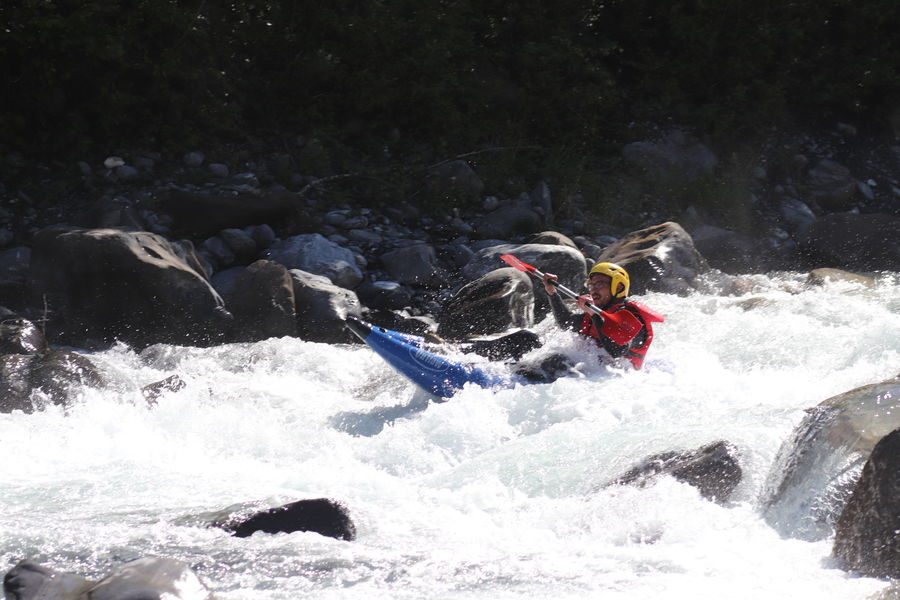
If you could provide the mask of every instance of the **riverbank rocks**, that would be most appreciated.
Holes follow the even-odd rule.
[[[741,233],[709,225],[702,225],[693,229],[690,234],[694,246],[699,253],[708,261],[709,265],[730,274],[763,272],[769,270],[769,262],[765,253],[761,252],[757,241]]]
[[[533,325],[534,309],[534,297],[533,286],[528,275],[513,268],[502,268],[493,271],[462,287],[451,299],[444,303],[442,311],[438,319],[437,335],[450,340],[459,340],[474,336],[504,332],[511,327],[529,327]]]
[[[448,274],[440,265],[434,247],[428,244],[415,244],[405,247],[396,249],[381,255],[380,260],[391,277],[399,283],[428,287],[439,286],[446,281]]]
[[[900,266],[900,238],[897,234],[900,229],[900,217],[889,214],[866,214],[840,213],[826,215],[811,225],[803,236],[798,239],[800,251],[812,266],[864,271],[896,271]]]
[[[52,350],[36,354],[8,354],[0,356],[0,412],[7,413],[18,409],[27,413],[42,409],[47,404],[68,405],[70,393],[83,386],[99,387],[106,383],[89,358],[70,351],[58,350]]]
[[[706,260],[695,247],[692,238],[677,222],[667,222],[630,233],[605,248],[597,259],[600,262],[613,262],[627,269],[630,276],[632,296],[652,291],[686,295],[701,287],[700,276],[708,272],[710,268]]]
[[[336,244],[317,233],[297,235],[283,240],[275,241],[266,252],[266,258],[281,264],[289,270],[295,269],[326,277],[336,285],[348,289],[354,289],[364,278],[357,264],[353,252]]]
[[[256,182],[237,182],[204,187],[188,185],[172,185],[160,198],[161,209],[171,217],[173,230],[179,235],[204,236],[212,235],[226,228],[250,226],[262,223],[275,223],[283,221],[291,212],[296,202],[295,195],[277,184],[267,188],[259,188]]]
[[[11,354],[31,354],[43,352],[48,349],[47,342],[42,332],[34,323],[11,314],[4,315],[4,309],[0,308],[0,355]]]
[[[21,561],[4,576],[4,592],[7,600],[213,600],[212,594],[190,567],[177,560],[158,557],[147,557],[131,561],[118,567],[101,580],[94,582],[76,575],[68,574],[44,567],[30,560]]]
[[[820,540],[832,534],[834,525],[848,500],[865,462],[879,440],[900,427],[900,376],[882,382],[861,387],[830,398],[807,411],[807,415],[781,447],[768,476],[763,497],[764,517],[781,535],[807,540]]]
[[[244,538],[259,532],[272,534],[277,533],[314,532],[324,536],[352,542],[356,537],[356,528],[347,509],[343,504],[327,498],[301,500],[273,508],[258,510],[248,515],[246,509],[237,511],[219,519],[212,525],[221,527],[232,533],[235,537]]]
[[[726,441],[714,442],[692,451],[681,452],[671,451],[649,456],[631,469],[606,485],[633,485],[644,486],[660,476],[667,475],[696,488],[704,498],[721,503],[726,502],[742,479],[743,474],[735,447]]]
[[[849,210],[854,207],[854,201],[857,191],[857,181],[853,178],[849,169],[833,160],[829,159],[823,159],[808,171],[808,188],[811,198],[821,207],[826,210],[833,211]]]
[[[870,576],[900,578],[900,429],[896,429],[880,440],[873,449],[867,461],[836,526],[834,549],[834,556],[840,560],[845,567]]]
[[[118,340],[141,349],[155,343],[202,345],[220,342],[226,325],[230,320],[222,299],[205,278],[193,250],[148,232],[127,232],[109,229],[88,229],[50,228],[37,233],[33,250],[30,282],[34,297],[42,299],[48,308],[50,319],[47,329],[56,340],[75,346],[90,347]]]
[[[476,237],[480,239],[510,239],[517,236],[531,234],[541,231],[545,225],[542,216],[530,205],[530,197],[524,202],[513,201],[503,204],[498,208],[475,221],[474,228]]]
[[[623,149],[622,156],[625,162],[641,175],[644,180],[657,185],[670,186],[678,186],[693,182],[702,177],[711,175],[718,164],[718,159],[709,148],[681,130],[675,129],[664,134],[661,139],[653,141],[640,141],[627,144]]]
[[[259,260],[249,265],[238,274],[230,291],[225,297],[226,306],[234,317],[231,339],[238,342],[252,342],[274,337],[294,336],[296,332],[295,297],[293,281],[288,271],[283,265],[267,260]]]
[[[356,339],[344,326],[344,321],[347,315],[361,316],[362,308],[356,295],[353,291],[335,285],[326,277],[310,273],[297,269],[293,269],[288,272],[292,279],[295,301],[295,310],[297,321],[297,336],[304,340],[329,343],[354,343]]]

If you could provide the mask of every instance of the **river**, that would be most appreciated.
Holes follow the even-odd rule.
[[[0,482],[0,565],[5,571],[24,558],[88,577],[100,577],[127,559],[151,555],[172,557],[189,563],[220,600],[379,598],[503,599],[508,598],[771,598],[862,599],[887,586],[885,581],[848,575],[830,557],[833,538],[812,542],[781,538],[760,516],[761,493],[777,451],[808,408],[835,394],[894,376],[900,371],[900,277],[884,274],[872,289],[843,281],[807,289],[802,273],[754,275],[755,288],[742,297],[647,295],[639,300],[665,315],[643,372],[607,373],[592,363],[589,350],[545,321],[536,326],[551,348],[561,348],[583,361],[579,375],[544,384],[497,390],[467,388],[446,403],[429,402],[364,345],[332,346],[285,338],[205,349],[155,346],[139,353],[122,345],[90,355],[110,383],[101,390],[84,389],[66,410],[55,405],[34,414],[0,414],[0,453],[6,466]],[[359,533],[351,543],[304,532],[236,538],[201,523],[196,516],[250,500],[274,504],[325,496],[345,503]],[[694,488],[666,477],[646,488],[602,486],[650,453],[696,447],[724,439],[737,447],[745,477],[725,506],[704,500]],[[148,408],[139,388],[177,373],[187,385]]]

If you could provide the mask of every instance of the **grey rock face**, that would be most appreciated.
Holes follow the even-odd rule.
[[[290,270],[297,269],[326,277],[336,285],[349,289],[355,288],[363,279],[362,273],[357,266],[353,252],[336,244],[319,234],[304,234],[274,242],[266,253],[268,259],[280,263]]]
[[[361,316],[361,306],[355,292],[334,285],[325,277],[293,268],[290,272],[293,282],[297,323],[297,335],[304,340],[331,343],[352,343],[355,338],[344,328],[344,320],[348,315]]]
[[[485,335],[503,332],[512,327],[529,327],[533,325],[534,303],[534,295],[532,283],[528,275],[512,268],[503,268],[491,272],[461,288],[444,306],[439,318],[438,335],[445,338],[456,340],[478,335]]]

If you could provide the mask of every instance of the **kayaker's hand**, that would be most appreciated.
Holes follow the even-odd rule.
[[[591,296],[586,294],[580,296],[576,299],[576,303],[579,309],[585,312],[592,312],[588,308],[588,304],[592,304],[593,300]]]
[[[544,288],[548,295],[555,295],[557,292],[555,285],[552,284],[551,281],[555,282],[558,278],[555,274],[545,273],[542,279],[542,281]]]

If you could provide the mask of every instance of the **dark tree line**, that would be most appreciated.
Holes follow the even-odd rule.
[[[206,0],[5,0],[0,6],[0,62],[4,86],[0,108],[0,142],[7,151],[59,156],[137,146],[164,148],[241,139],[245,136],[293,133],[322,137],[365,152],[375,152],[387,142],[412,146],[422,143],[450,152],[490,144],[575,144],[597,148],[606,141],[621,139],[629,123],[673,120],[711,136],[733,139],[772,125],[807,119],[848,119],[863,127],[884,128],[900,100],[900,4],[892,0],[581,0],[366,0],[219,2]]]

